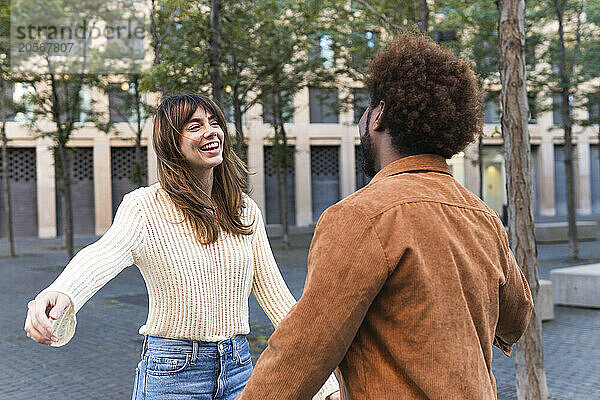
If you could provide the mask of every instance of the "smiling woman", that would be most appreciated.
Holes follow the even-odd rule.
[[[185,218],[192,226],[197,239],[204,243],[213,243],[216,239],[220,228],[229,233],[246,235],[252,232],[240,220],[240,207],[242,203],[242,190],[245,185],[243,172],[247,172],[243,163],[233,151],[224,115],[219,107],[210,99],[202,95],[187,94],[164,98],[157,110],[154,129],[154,145],[158,158],[158,166],[159,178],[162,188],[183,213]]]
[[[138,331],[145,336],[134,384],[133,399],[156,400],[182,398],[233,400],[241,393],[253,370],[246,336],[249,332],[248,298],[251,291],[276,327],[295,303],[280,273],[271,250],[260,210],[254,201],[243,192],[245,166],[233,151],[222,111],[213,101],[203,95],[185,94],[162,99],[154,120],[154,145],[158,159],[159,183],[133,191],[124,197],[111,227],[101,239],[80,251],[51,285],[30,302],[25,327],[28,336],[39,343],[61,345],[69,341],[69,337],[59,337],[62,331],[71,335],[75,328],[75,315],[89,298],[126,267],[134,263],[140,270],[148,290],[149,306],[147,322]],[[339,390],[335,375],[331,376],[314,398],[321,400]],[[54,330],[50,319],[55,319],[62,330]]]

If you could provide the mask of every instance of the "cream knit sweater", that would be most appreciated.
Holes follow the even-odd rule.
[[[98,241],[79,251],[56,280],[45,291],[56,291],[68,294],[77,312],[89,298],[126,267],[133,264],[137,265],[145,281],[149,298],[149,309],[146,323],[138,333],[171,338],[190,339],[213,342],[250,332],[249,321],[248,300],[251,290],[273,324],[277,326],[295,302],[278,269],[269,244],[260,210],[254,201],[244,193],[243,223],[252,223],[253,235],[233,235],[221,232],[217,241],[209,245],[202,245],[195,239],[190,225],[183,220],[183,216],[158,184],[138,189],[126,195],[118,209],[112,226]],[[339,388],[333,373],[314,399],[322,399]]]

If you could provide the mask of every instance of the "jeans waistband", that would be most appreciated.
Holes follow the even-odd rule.
[[[246,335],[237,335],[227,339],[215,342],[210,342],[186,339],[179,339],[159,337],[160,336],[145,335],[144,338],[140,354],[140,360],[144,357],[145,351],[149,348],[171,349],[174,351],[190,351],[195,359],[199,349],[214,349],[220,354],[228,352],[232,352],[232,355],[239,356],[240,349],[247,341]]]

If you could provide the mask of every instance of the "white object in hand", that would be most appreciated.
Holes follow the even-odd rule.
[[[64,311],[58,319],[52,321],[53,327],[53,333],[59,339],[55,342],[53,342],[49,345],[56,347],[59,347],[64,345],[69,342],[72,337],[74,336],[76,324],[76,316],[75,316],[73,304],[71,303],[68,308]]]

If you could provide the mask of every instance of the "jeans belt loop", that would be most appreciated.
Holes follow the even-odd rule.
[[[199,347],[199,343],[197,340],[193,340],[192,344],[192,348],[191,363],[194,364],[197,358],[198,354]]]
[[[232,359],[236,360],[240,362],[241,362],[241,355],[239,352],[237,336],[233,336],[235,337],[230,338],[231,342],[232,354]]]
[[[148,335],[144,335],[144,339],[142,345],[140,355],[140,360],[143,360],[144,355],[147,345],[148,339]]]

